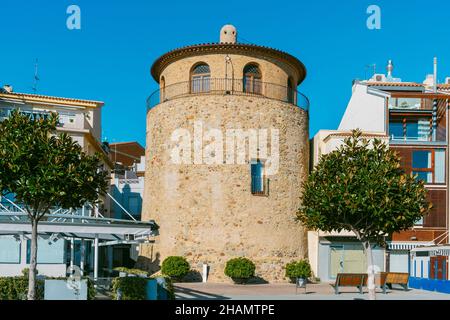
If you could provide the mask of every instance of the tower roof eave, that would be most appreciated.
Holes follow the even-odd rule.
[[[250,52],[257,52],[263,55],[269,56],[286,62],[292,66],[297,71],[299,76],[298,78],[297,85],[300,85],[306,77],[307,71],[303,63],[295,57],[283,51],[268,47],[250,44],[232,43],[207,43],[203,44],[191,45],[172,50],[164,54],[156,59],[151,68],[151,74],[155,81],[159,83],[160,75],[167,65],[179,59],[200,54],[201,53],[223,53],[221,52],[230,53],[237,52],[241,53]]]

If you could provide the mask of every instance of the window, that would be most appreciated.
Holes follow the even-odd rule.
[[[262,90],[261,79],[261,73],[259,67],[255,64],[250,64],[246,65],[243,71],[243,91],[246,92],[250,93],[261,94]]]
[[[37,263],[44,264],[63,264],[65,256],[65,248],[66,242],[63,238],[56,241],[50,241],[47,239],[39,238],[38,242]],[[27,252],[26,263],[29,264],[31,257],[31,240],[27,240]]]
[[[295,88],[293,80],[291,77],[289,77],[287,83],[287,101],[290,103],[295,103]]]
[[[437,150],[435,150],[435,173],[434,171],[435,177],[435,183],[445,183],[445,150],[441,149]]]
[[[204,63],[200,63],[196,65],[192,68],[191,75],[191,93],[195,93],[208,92],[210,91],[210,69],[208,65]]]
[[[164,76],[162,76],[160,82],[160,101],[163,102],[165,101],[165,80]]]
[[[395,117],[390,120],[389,125],[389,134],[392,140],[402,140],[425,141],[430,141],[431,137],[431,118],[405,118]]]
[[[136,196],[130,196],[128,199],[128,209],[131,214],[135,216],[140,214],[141,213],[140,206],[140,197]]]
[[[417,178],[424,181],[426,183],[430,183],[441,184],[445,183],[445,166],[446,158],[444,149],[435,149],[431,150],[414,150],[412,153],[412,167],[411,171],[413,175],[417,175]]]
[[[264,192],[264,184],[263,165],[260,160],[255,161],[257,162],[251,164],[251,190],[252,194],[263,194]]]
[[[424,181],[426,183],[433,183],[433,176],[432,155],[432,151],[417,150],[412,152],[412,171],[413,175],[417,175],[417,178]]]
[[[422,216],[419,220],[414,223],[415,226],[423,226],[423,222],[424,220]]]
[[[21,243],[19,238],[12,236],[7,235],[5,236],[0,236],[0,263],[15,264],[19,264],[21,259]]]
[[[392,139],[396,139],[396,140],[405,138],[404,137],[404,132],[403,123],[400,121],[393,121],[389,123],[389,132]]]

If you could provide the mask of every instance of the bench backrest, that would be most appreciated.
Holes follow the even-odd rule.
[[[367,281],[367,274],[359,274],[353,273],[355,274],[345,273],[341,273],[337,274],[335,286],[356,286],[365,285]]]
[[[386,282],[388,272],[381,272],[376,274],[375,275],[375,284],[379,286],[384,286]]]
[[[388,274],[387,272],[386,283],[395,284],[408,284],[409,276],[409,274],[407,273],[395,273],[389,272]]]

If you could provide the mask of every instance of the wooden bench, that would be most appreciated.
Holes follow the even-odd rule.
[[[387,286],[390,289],[392,289],[392,285],[395,284],[402,286],[405,291],[409,289],[408,288],[409,274],[407,273],[385,272],[381,272],[383,273],[380,273],[380,281],[379,286],[383,289],[383,293],[386,293]]]
[[[338,275],[337,273],[335,284],[331,284],[331,285],[335,290],[335,294],[339,294],[339,287],[357,287],[361,295],[362,293],[363,295],[363,287],[366,286],[368,276],[367,274],[349,273],[339,273]]]

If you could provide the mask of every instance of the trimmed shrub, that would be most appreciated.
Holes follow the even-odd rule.
[[[27,300],[28,286],[28,276],[27,271],[23,270],[23,274],[27,276],[7,277],[0,277],[0,300]],[[36,287],[37,293],[36,300],[44,300],[44,295],[45,279],[50,280],[67,280],[67,277],[46,277],[43,280],[42,278],[36,279],[37,289]],[[82,278],[87,280],[87,287],[88,291],[87,296],[88,300],[94,300],[96,294],[96,290],[93,281],[89,278]]]
[[[121,293],[121,300],[146,300],[146,291],[147,281],[150,279],[138,277],[119,277],[113,279],[112,283],[113,291],[113,295],[114,299],[117,299],[118,289]]]
[[[171,278],[176,280],[180,280],[189,273],[190,269],[190,265],[189,264],[185,258],[180,256],[170,256],[163,260],[161,270],[162,274],[171,277]]]
[[[28,277],[19,276],[17,277],[0,277],[0,300],[27,300],[28,286]],[[44,296],[44,281],[40,279],[36,279],[37,289],[37,297],[36,295],[37,300],[43,300]]]
[[[249,279],[255,275],[255,264],[250,260],[243,257],[238,258],[230,259],[227,263],[224,271],[225,275],[233,279],[237,283],[245,283]]]
[[[312,274],[311,267],[308,261],[309,260],[302,260],[294,262],[293,262],[286,264],[285,269],[286,271],[285,276],[289,278],[293,281],[297,278],[301,278],[308,279],[311,275]]]
[[[115,270],[113,271],[122,272],[128,274],[142,276],[148,277],[149,275],[150,274],[146,271],[138,269],[134,269],[123,267],[118,267],[113,269]]]

